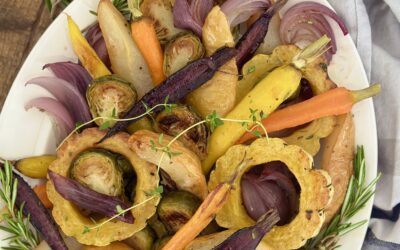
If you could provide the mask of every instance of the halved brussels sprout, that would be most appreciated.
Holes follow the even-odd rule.
[[[136,92],[130,83],[114,75],[109,75],[111,76],[106,76],[93,80],[87,90],[86,95],[90,110],[93,118],[98,117],[109,117],[114,116],[118,118],[122,118],[132,107],[137,100],[137,96]],[[98,126],[102,125],[107,119],[100,119],[95,121]],[[116,123],[113,121],[109,121],[109,125],[112,126]]]
[[[188,107],[183,105],[179,105],[169,112],[165,110],[159,113],[156,118],[155,129],[158,132],[167,134],[171,136],[176,136],[183,131],[193,125],[201,121],[201,118]],[[207,152],[207,147],[208,129],[206,124],[202,124],[190,130],[183,135],[179,139],[184,145],[198,155],[201,160],[204,159]]]
[[[123,177],[122,172],[118,165],[117,158],[114,154],[103,149],[90,149],[79,154],[77,158],[72,163],[70,169],[70,176],[80,183],[102,194],[113,196],[120,196],[123,192]]]
[[[136,233],[132,236],[123,242],[127,244],[131,247],[136,250],[151,250],[154,242],[155,236],[155,235],[152,229],[148,226],[142,230]]]
[[[205,50],[202,43],[198,37],[191,33],[187,33],[177,37],[169,43],[166,47],[164,51],[164,71],[167,76],[171,75],[179,70],[191,62],[204,56]]]
[[[91,148],[101,148],[119,155],[126,157],[129,161],[137,177],[136,190],[132,203],[136,207],[129,211],[135,219],[133,224],[126,223],[116,220],[109,222],[104,222],[109,218],[100,218],[94,221],[83,215],[79,209],[71,202],[63,198],[55,189],[54,184],[50,181],[47,182],[47,194],[49,199],[54,205],[52,212],[53,218],[67,236],[73,237],[81,243],[86,245],[105,246],[114,241],[118,241],[126,239],[145,228],[147,224],[147,220],[154,215],[160,198],[156,197],[148,200],[152,192],[156,189],[159,184],[159,176],[155,174],[157,170],[157,166],[141,159],[130,149],[128,144],[129,134],[125,133],[119,133],[100,143],[98,142],[105,136],[106,132],[95,128],[88,128],[79,133],[74,134],[57,150],[57,159],[50,165],[49,169],[60,175],[67,177],[70,172],[69,170],[72,162],[77,158],[80,153]],[[98,229],[83,233],[84,228],[91,228],[103,223]]]
[[[200,199],[194,195],[188,192],[184,191],[176,191],[169,193],[163,197],[157,209],[158,214],[160,219],[171,233],[175,233],[193,216],[197,209],[200,205]]]
[[[141,5],[140,8],[144,16],[149,17],[154,21],[155,28],[157,36],[161,44],[165,44],[175,36],[184,30],[176,28],[174,25],[172,9],[172,3],[168,0],[144,0]]]

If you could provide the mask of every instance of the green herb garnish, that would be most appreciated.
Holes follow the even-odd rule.
[[[356,154],[354,161],[354,175],[351,177],[343,204],[340,212],[333,219],[328,226],[328,227],[320,231],[318,235],[312,239],[310,239],[304,247],[304,249],[334,249],[338,247],[337,244],[339,237],[367,223],[367,219],[354,223],[349,222],[350,219],[361,210],[375,193],[374,188],[381,176],[380,172],[377,177],[368,184],[365,183],[366,169],[364,150],[363,146],[358,146]]]
[[[2,214],[2,218],[6,224],[0,226],[0,230],[5,232],[9,234],[10,236],[2,240],[9,240],[9,247],[4,247],[1,249],[10,250],[27,250],[34,249],[39,243],[39,237],[36,231],[33,230],[30,226],[30,216],[24,217],[23,212],[23,203],[18,209],[15,205],[17,194],[18,179],[13,178],[12,166],[8,161],[4,161],[4,168],[0,168],[0,180],[1,184],[0,195],[1,200],[5,203],[8,213]]]

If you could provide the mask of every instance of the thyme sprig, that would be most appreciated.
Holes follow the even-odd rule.
[[[167,155],[170,159],[181,154],[181,152],[176,152],[172,151],[171,146],[181,137],[192,129],[203,124],[207,124],[212,132],[218,127],[224,124],[224,122],[232,122],[241,124],[246,131],[251,132],[258,137],[262,137],[261,133],[253,133],[257,127],[261,127],[264,132],[267,140],[268,138],[268,134],[261,120],[266,117],[263,111],[253,110],[249,110],[250,115],[248,120],[235,119],[221,118],[215,111],[202,120],[188,127],[177,135],[168,143],[164,146],[164,134],[161,133],[158,138],[157,143],[153,141],[150,141],[151,150],[157,151],[161,151],[162,153],[157,165],[157,176],[159,173],[161,164]],[[136,117],[121,119],[115,118],[115,114],[108,117],[97,117],[87,123],[79,124],[71,134],[66,137],[59,147],[73,134],[77,132],[82,128],[96,120],[103,119],[107,121],[127,121],[136,120],[147,116],[151,116],[155,111],[161,107],[163,107],[166,112],[172,112],[177,105],[168,103],[168,95],[163,103],[150,107],[144,103],[143,104],[146,110],[144,113]],[[85,234],[93,230],[98,230],[107,223],[129,211],[145,204],[155,198],[160,197],[163,191],[163,186],[158,186],[155,190],[148,194],[150,197],[140,203],[135,204],[125,210],[117,209],[118,213],[99,224],[96,224],[92,227],[84,227],[82,233]]]
[[[325,229],[321,230],[317,236],[307,242],[304,248],[307,249],[326,249],[328,250],[338,248],[337,244],[340,236],[344,235],[365,224],[368,220],[364,220],[354,223],[350,222],[350,219],[361,210],[375,193],[375,186],[381,176],[380,172],[377,177],[368,184],[366,184],[366,170],[365,155],[363,146],[359,146],[358,145],[354,162],[354,174],[351,178],[349,183],[344,202],[340,211]]]
[[[23,212],[23,205],[18,208],[15,205],[17,193],[18,180],[13,177],[12,166],[8,161],[4,161],[4,168],[0,168],[0,180],[1,184],[0,195],[1,200],[5,203],[8,213],[3,214],[1,215],[4,221],[5,225],[0,225],[0,230],[6,232],[10,234],[10,236],[2,240],[9,240],[9,247],[4,247],[1,249],[10,250],[25,250],[34,249],[39,243],[39,237],[36,231],[32,230],[30,226],[30,216],[24,217]]]

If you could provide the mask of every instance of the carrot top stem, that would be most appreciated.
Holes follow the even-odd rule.
[[[305,66],[313,61],[326,52],[326,51],[330,48],[326,47],[331,40],[328,36],[324,35],[323,36],[319,38],[319,39],[312,43],[302,50],[293,58],[292,63],[297,69],[300,69],[305,67]]]
[[[356,103],[365,99],[371,97],[378,95],[381,91],[381,84],[377,83],[373,84],[369,87],[364,89],[352,91],[351,92],[352,98],[353,96],[354,103]]]

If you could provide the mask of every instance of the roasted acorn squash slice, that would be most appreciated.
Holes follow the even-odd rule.
[[[248,215],[243,203],[240,184],[243,174],[254,166],[274,161],[280,161],[286,164],[289,169],[296,178],[301,188],[300,197],[299,212],[290,223],[282,226],[276,226],[264,237],[263,242],[273,248],[280,249],[296,249],[304,245],[307,240],[317,235],[323,225],[324,219],[324,209],[329,203],[333,194],[330,176],[325,171],[312,169],[313,162],[312,158],[308,153],[298,146],[286,144],[282,139],[274,138],[267,139],[261,137],[248,146],[242,145],[235,145],[228,150],[225,155],[218,159],[215,170],[211,174],[209,184],[209,190],[213,189],[220,183],[230,181],[232,175],[238,170],[238,176],[235,181],[233,188],[227,202],[217,214],[216,219],[217,223],[222,227],[230,229],[238,229],[252,225],[256,222]],[[236,168],[244,158],[245,165],[239,169]]]
[[[47,193],[50,200],[54,206],[52,213],[55,220],[65,234],[74,237],[81,243],[86,245],[103,246],[107,245],[114,241],[125,239],[146,227],[146,221],[155,213],[159,198],[154,198],[131,210],[133,216],[135,220],[133,224],[128,224],[120,221],[114,220],[101,226],[100,228],[84,232],[85,227],[90,228],[95,226],[94,222],[80,213],[79,208],[69,201],[64,199],[55,189],[52,182],[48,180],[47,189]],[[96,128],[90,128],[85,130],[81,133],[72,135],[61,147],[57,152],[57,159],[48,167],[53,171],[63,176],[68,176],[71,163],[81,152],[95,147],[107,150],[123,155],[131,162],[137,177],[136,194],[134,198],[134,204],[138,204],[148,199],[151,192],[157,188],[160,179],[156,173],[157,169],[155,165],[140,159],[134,152],[129,149],[128,142],[129,135],[126,133],[119,133],[101,143],[96,144],[106,133],[106,131],[101,131]],[[106,218],[97,221],[98,225],[108,218]]]

